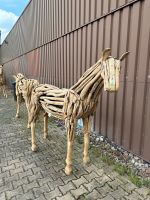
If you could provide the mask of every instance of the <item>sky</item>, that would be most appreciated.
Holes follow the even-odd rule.
[[[30,0],[0,0],[0,22],[1,38],[1,44],[5,38],[10,31],[14,25],[18,18],[21,14],[25,8],[29,1]]]

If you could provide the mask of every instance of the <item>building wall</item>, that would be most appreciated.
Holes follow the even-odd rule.
[[[94,129],[128,150],[142,157],[146,160],[150,161],[149,147],[150,135],[150,64],[149,60],[150,56],[150,25],[149,21],[150,17],[150,0],[131,0],[133,1],[122,0],[31,0],[27,7],[6,39],[7,43],[3,43],[1,54],[7,78],[9,85],[13,74],[20,72],[24,73],[28,77],[37,79],[43,83],[50,83],[60,87],[69,87],[76,82],[85,70],[87,69],[100,58],[101,52],[104,48],[109,47],[112,49],[112,56],[118,57],[127,50],[131,52],[127,59],[122,62],[122,67],[119,92],[115,93],[102,92],[96,114],[94,120]]]

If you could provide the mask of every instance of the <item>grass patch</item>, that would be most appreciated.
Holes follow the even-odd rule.
[[[148,178],[143,178],[137,175],[135,171],[124,165],[115,161],[112,157],[113,156],[106,154],[108,153],[103,154],[100,149],[99,147],[92,147],[91,149],[91,153],[94,157],[95,158],[100,158],[100,160],[101,160],[108,165],[113,166],[114,170],[120,175],[123,176],[127,175],[130,181],[138,187],[140,187],[144,186],[148,188],[150,187],[150,180],[146,179]],[[149,194],[150,196],[150,191]]]
[[[142,187],[143,185],[143,183],[142,178],[141,178],[133,172],[132,172],[128,174],[129,178],[130,181],[138,187]]]
[[[146,187],[150,188],[150,180],[146,179],[143,179],[143,185]],[[150,189],[149,191],[149,196],[150,194]]]
[[[101,155],[101,160],[109,165],[113,165],[114,163],[114,161],[110,156],[106,155]]]
[[[118,171],[118,175],[119,174],[122,176],[126,174],[127,174],[128,169],[127,168],[127,167],[119,163],[115,163],[114,165],[114,169],[117,173]]]
[[[99,158],[101,155],[100,148],[96,147],[92,147],[91,150],[91,155],[94,155],[95,158]]]

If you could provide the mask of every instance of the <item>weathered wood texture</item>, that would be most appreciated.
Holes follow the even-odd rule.
[[[0,64],[0,92],[1,90],[5,98],[6,97],[7,99],[6,85],[5,76],[4,75],[3,68]]]
[[[82,118],[84,123],[84,156],[83,160],[85,164],[90,161],[88,152],[89,146],[90,120],[91,115],[95,112],[98,101],[99,94],[101,93],[103,86],[105,91],[117,91],[119,87],[119,82],[120,66],[121,60],[128,54],[126,53],[118,60],[110,56],[110,49],[106,49],[102,54],[102,56],[97,63],[87,70],[78,81],[78,82],[69,89],[60,89],[53,86],[47,84],[43,84],[39,85],[32,91],[30,104],[29,115],[29,123],[31,123],[32,145],[32,150],[34,151],[36,150],[35,129],[35,123],[38,115],[41,108],[47,113],[49,113],[53,116],[60,119],[65,120],[65,124],[67,132],[67,151],[66,166],[65,171],[67,175],[71,174],[72,170],[72,153],[74,138],[74,131],[76,124],[77,119]],[[47,124],[47,120],[45,119],[45,126],[44,130],[48,131]],[[47,118],[47,115],[44,116]]]

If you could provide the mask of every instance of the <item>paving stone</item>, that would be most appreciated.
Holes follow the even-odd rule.
[[[59,186],[64,186],[64,183],[61,178],[59,178],[56,180],[48,183],[49,188],[52,190],[53,190]]]
[[[2,171],[5,172],[5,171],[14,170],[15,168],[15,166],[16,165],[12,164],[4,167],[2,167]]]
[[[65,194],[69,191],[76,188],[74,184],[71,182],[69,182],[69,183],[63,186],[59,186],[59,188],[63,195],[64,194]]]
[[[41,193],[40,197],[36,198],[33,199],[35,200],[46,200],[45,196],[42,194]]]
[[[118,187],[118,189],[114,191],[111,193],[110,192],[111,196],[112,196],[116,199],[119,199],[123,197],[128,194],[128,193],[123,190],[122,188]]]
[[[0,179],[5,178],[10,176],[10,173],[11,172],[8,171],[0,173]]]
[[[3,191],[0,195],[0,200],[6,200],[6,196],[4,192]]]
[[[67,193],[67,194],[61,197],[58,197],[55,199],[60,200],[75,200],[75,199],[72,195],[71,193]]]
[[[82,184],[80,187],[74,190],[69,191],[71,192],[71,194],[76,198],[74,199],[78,199],[81,195],[88,193],[88,192]]]
[[[4,186],[3,184],[0,188],[0,193],[10,190],[13,190],[13,187],[11,182],[7,182],[7,184],[6,182]]]
[[[99,187],[104,186],[106,182],[107,183],[112,181],[107,175],[103,174],[104,175],[100,177],[96,177],[95,180],[99,183]]]
[[[96,200],[102,197],[102,196],[95,188],[92,192],[86,195],[85,196],[86,200]]]
[[[94,178],[93,180],[86,184],[84,184],[84,187],[90,192],[92,192],[95,188],[100,187],[100,185]]]
[[[39,186],[37,182],[35,181],[32,182],[27,184],[25,184],[23,185],[23,189],[25,193],[29,190],[33,189],[34,188],[39,188]]]
[[[19,163],[21,161],[19,160],[21,159],[18,158],[8,161],[8,165],[15,164],[15,163]]]
[[[136,186],[132,183],[128,182],[128,183],[121,185],[120,187],[124,189],[128,194],[132,193],[132,190],[133,192],[136,188]]]
[[[83,184],[88,182],[82,175],[80,178],[72,181],[74,185],[78,188],[79,187]]]
[[[127,196],[127,195],[123,197],[127,200],[149,200],[147,197],[146,199],[141,196],[137,193],[133,191],[130,195]]]
[[[115,190],[119,187],[118,186],[124,185],[124,183],[120,180],[116,178],[116,179],[110,182],[108,180],[108,185]]]
[[[150,191],[148,190],[146,189],[148,188],[143,187],[141,188],[135,188],[137,189],[133,188],[135,189],[135,193],[136,191],[137,193],[145,198],[149,198],[148,195]]]
[[[28,184],[29,182],[27,178],[28,177],[25,177],[19,180],[15,181],[12,182],[14,188],[18,188],[16,187],[20,186],[24,184]]]
[[[113,191],[111,187],[107,184],[105,184],[102,186],[97,188],[97,191],[103,195],[101,196],[106,196],[107,194],[112,192]]]
[[[72,174],[69,176],[67,175],[61,178],[65,184],[66,184],[71,181],[73,180],[77,180],[77,177],[73,174]]]
[[[35,197],[32,191],[31,190],[26,193],[19,195],[16,196],[16,200],[35,200]]]
[[[35,175],[36,174],[29,176],[28,175],[29,182],[35,181],[36,180],[44,178],[43,177],[41,173],[40,172],[38,173]]]
[[[99,176],[102,176],[104,174],[104,170],[99,168],[95,165],[91,164],[90,166],[86,167],[86,171],[91,172],[95,171]]]
[[[34,168],[36,168],[37,167],[35,163],[31,163],[31,164],[26,165],[23,167],[26,172],[28,169],[33,169],[33,173],[34,172]]]
[[[110,179],[113,180],[116,178],[118,178],[118,176],[121,177],[123,176],[119,176],[119,174],[113,170],[109,172],[105,171],[107,172],[105,172]]]
[[[89,181],[89,183],[92,179],[97,178],[100,176],[94,172],[92,172],[86,175],[84,175],[85,179]]]
[[[15,163],[15,167],[17,168],[26,166],[27,164],[28,166],[28,163],[25,159],[24,161],[25,158],[23,156],[23,159],[18,158],[20,159],[20,162]]]
[[[0,200],[76,200],[101,200],[99,199],[108,200],[114,200],[118,199],[123,200],[146,200],[150,199],[147,193],[150,191],[146,188],[138,188],[134,185],[126,178],[113,171],[112,167],[109,166],[102,162],[98,159],[94,160],[91,154],[91,158],[92,161],[87,167],[82,164],[83,145],[77,142],[74,146],[74,156],[73,175],[67,176],[64,172],[65,165],[64,160],[66,157],[66,133],[63,127],[58,127],[54,120],[49,125],[50,132],[48,139],[44,140],[41,133],[43,130],[43,119],[40,119],[36,128],[36,138],[38,147],[38,151],[34,154],[31,150],[31,137],[30,130],[25,129],[27,121],[26,122],[27,111],[24,105],[22,105],[21,119],[15,119],[16,105],[12,98],[5,99],[1,98],[0,105],[3,109],[5,113],[0,112],[0,125],[1,129],[0,138]]]
[[[18,168],[11,170],[10,171],[11,176],[15,174],[21,173],[24,172],[23,168],[22,167],[18,167]]]
[[[33,192],[34,192],[36,198],[40,196],[42,194],[47,193],[45,192],[50,192],[51,191],[49,187],[45,184],[46,185],[40,186],[42,187],[33,188]]]
[[[13,190],[8,191],[7,189],[6,194],[6,195],[8,199],[10,199],[15,196],[19,194],[22,195],[23,194],[23,190],[22,187],[19,187]]]
[[[37,181],[41,187],[42,186],[45,184],[50,183],[50,186],[53,182],[53,179],[49,177],[45,177],[41,179],[37,179]],[[33,176],[32,175],[32,177],[33,177]],[[35,178],[35,180],[36,180],[36,179]]]
[[[19,173],[19,177],[22,178],[33,175],[33,173],[31,169],[28,170],[24,172]]]
[[[62,194],[58,188],[56,188],[56,189],[48,193],[44,193],[45,196],[47,200],[53,199],[58,197],[62,196]]]
[[[99,198],[102,200],[115,200],[112,196],[108,195],[103,198]]]
[[[4,178],[5,182],[5,183],[9,183],[14,181],[18,181],[19,180],[19,176],[20,175],[17,174],[7,177]]]

